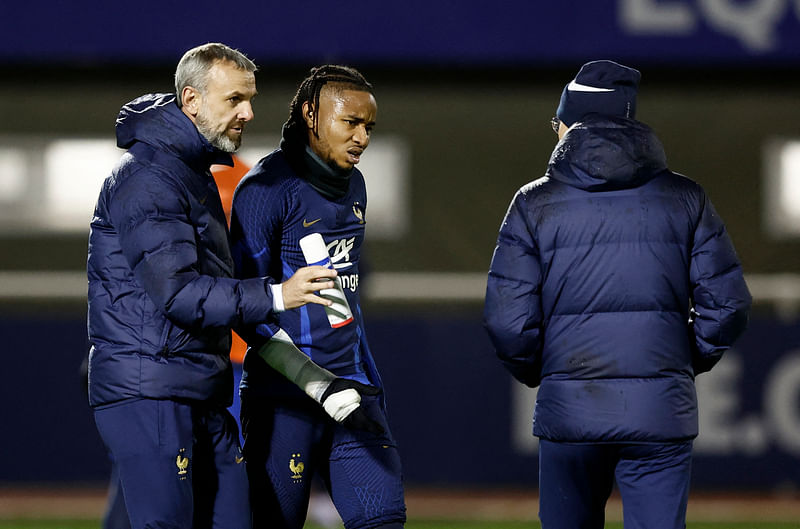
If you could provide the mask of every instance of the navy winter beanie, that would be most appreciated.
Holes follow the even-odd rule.
[[[575,78],[563,90],[556,115],[565,125],[570,126],[589,113],[594,113],[635,118],[637,89],[641,76],[639,71],[608,60],[591,61],[583,65]]]

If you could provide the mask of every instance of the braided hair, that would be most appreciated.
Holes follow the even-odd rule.
[[[321,89],[328,84],[336,84],[337,88],[350,89],[367,92],[374,95],[373,87],[360,72],[351,67],[339,65],[324,65],[310,69],[310,75],[302,81],[290,105],[290,111],[288,119],[284,125],[284,138],[291,142],[307,143],[307,126],[304,119],[302,108],[306,101],[314,110],[312,131],[317,135],[318,113]]]

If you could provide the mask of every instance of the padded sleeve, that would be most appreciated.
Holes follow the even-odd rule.
[[[524,193],[518,192],[511,204],[502,224],[489,271],[484,310],[484,323],[499,358],[515,378],[532,388],[540,383],[541,371],[542,323],[541,292],[541,267],[538,249],[526,220],[526,202]]]
[[[243,323],[261,321],[272,306],[272,295],[265,279],[259,278],[244,281],[201,274],[199,271],[195,229],[188,217],[189,206],[185,191],[156,169],[143,169],[128,179],[118,188],[110,205],[110,215],[118,232],[123,253],[135,277],[155,304],[171,320],[184,328],[198,328],[218,326],[231,326]]]
[[[708,198],[703,194],[699,221],[695,231],[690,264],[690,275],[692,302],[693,363],[695,374],[710,370],[746,328],[751,301],[751,296],[744,279],[741,265],[722,221]]]

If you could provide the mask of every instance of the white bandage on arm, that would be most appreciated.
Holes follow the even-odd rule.
[[[307,356],[295,346],[288,334],[281,329],[264,345],[259,349],[258,354],[273,368],[279,372],[299,387],[308,395],[319,403],[323,394],[335,377],[332,373],[316,364]]]
[[[258,354],[265,362],[303,390],[308,395],[322,405],[328,415],[338,422],[341,422],[360,406],[361,396],[355,389],[349,388],[331,393],[322,403],[322,397],[336,377],[333,373],[319,366],[298,349],[286,332],[280,329],[270,340],[258,350]]]

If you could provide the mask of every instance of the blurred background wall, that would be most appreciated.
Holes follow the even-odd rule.
[[[363,299],[370,342],[387,385],[392,420],[410,485],[536,487],[536,443],[530,434],[533,392],[514,385],[497,361],[480,322],[485,279],[499,224],[516,189],[542,175],[556,139],[549,125],[563,87],[588,59],[614,59],[643,71],[637,117],[655,128],[665,146],[670,167],[702,183],[726,223],[743,263],[756,303],[750,329],[714,372],[699,378],[701,436],[696,444],[695,487],[707,489],[796,489],[800,484],[800,303],[800,2],[787,0],[574,0],[555,3],[412,1],[373,6],[328,2],[191,3],[138,2],[135,6],[76,4],[53,0],[8,6],[0,23],[0,338],[4,363],[0,396],[5,435],[0,436],[0,483],[102,482],[109,468],[84,397],[78,368],[87,351],[85,325],[87,228],[99,184],[122,152],[114,148],[114,121],[121,105],[147,92],[171,92],[174,67],[186,48],[217,40],[243,50],[259,64],[256,118],[248,127],[242,155],[251,163],[274,148],[296,86],[311,66],[332,61],[356,66],[375,84],[379,110],[374,140],[362,163],[370,194]]]

